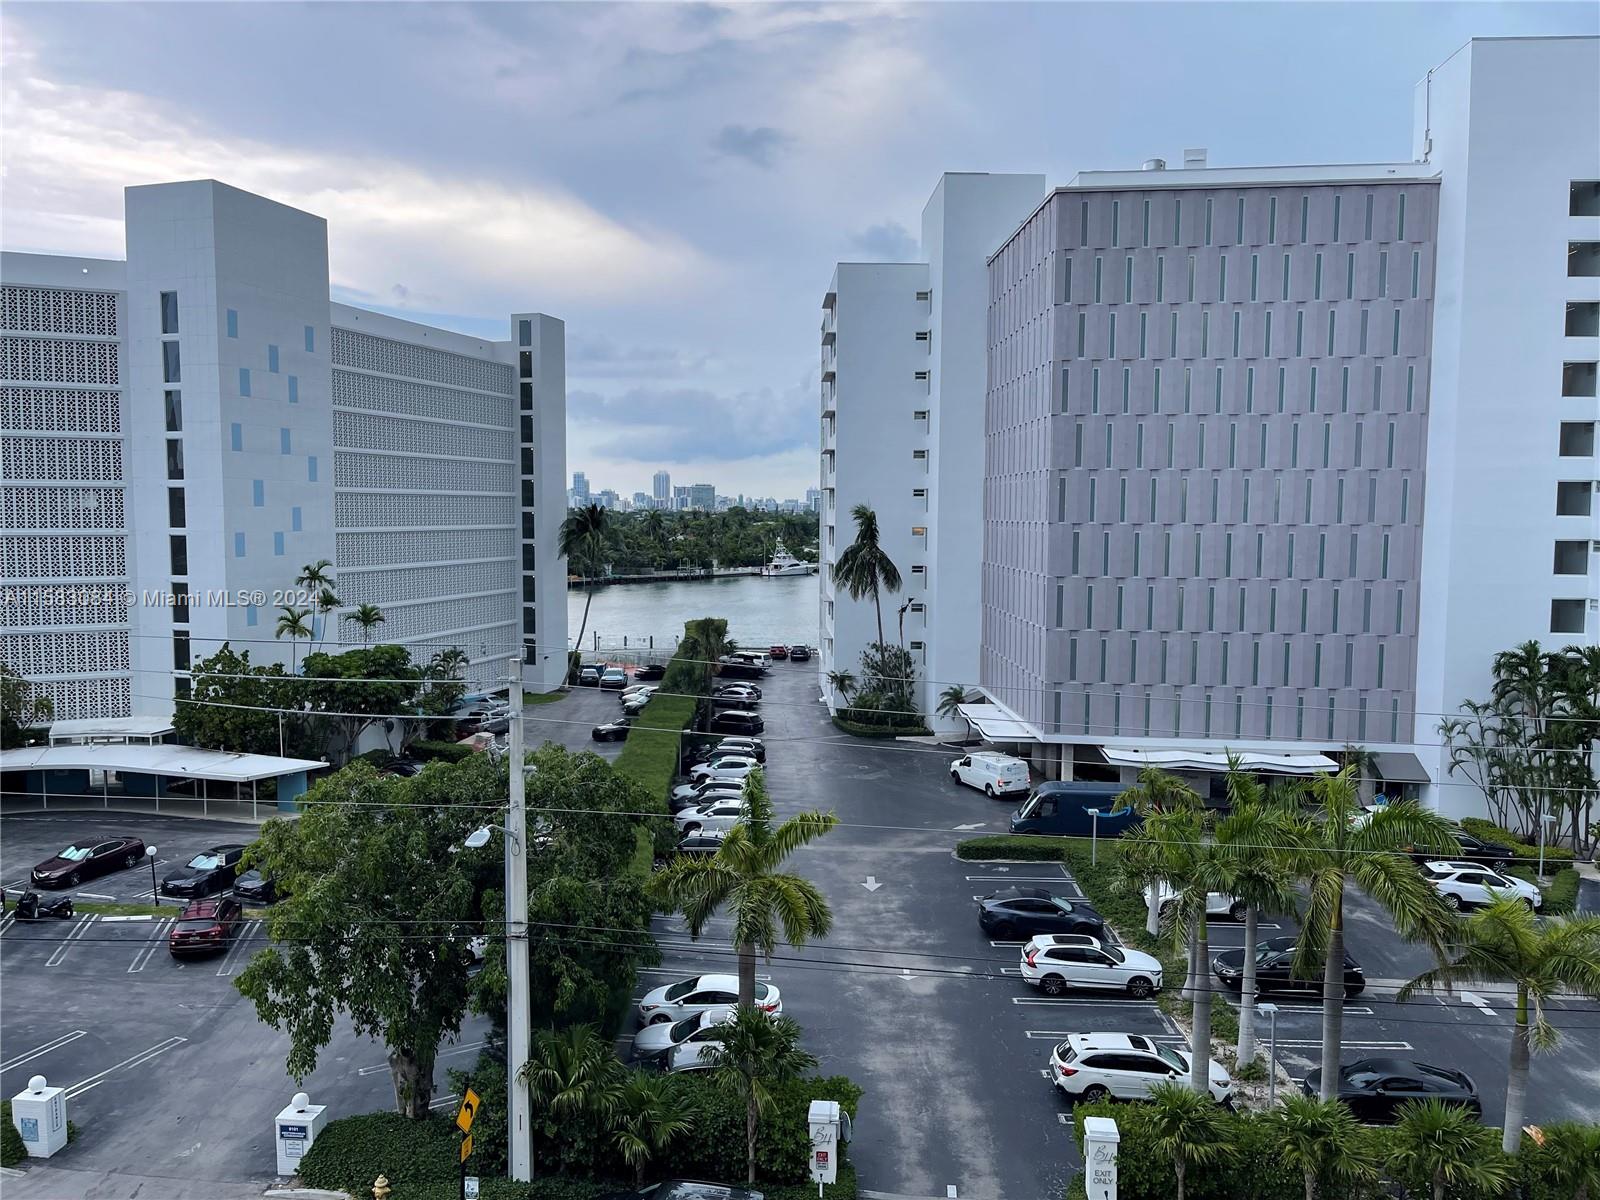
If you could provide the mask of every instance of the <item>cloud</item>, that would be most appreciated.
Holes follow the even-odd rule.
[[[586,335],[569,331],[566,353],[568,379],[646,378],[659,380],[703,376],[719,367],[715,357],[708,353],[693,354],[669,347],[647,346],[619,346],[604,335]]]
[[[613,461],[663,464],[760,459],[800,451],[814,454],[818,439],[815,398],[804,382],[779,395],[769,388],[728,395],[701,388],[656,388],[641,386],[610,396],[587,390],[569,390],[567,405],[569,437],[584,443],[592,456]]]
[[[866,255],[869,261],[900,262],[910,262],[919,261],[919,241],[903,225],[891,219],[852,235],[850,239],[851,245]]]
[[[750,127],[734,124],[723,127],[711,141],[712,150],[723,156],[741,158],[764,169],[770,169],[774,164],[775,156],[794,142],[792,136],[770,126]]]
[[[714,285],[721,269],[685,240],[669,231],[614,220],[558,186],[466,176],[440,177],[422,166],[374,155],[312,151],[245,138],[224,138],[138,94],[55,82],[37,73],[35,57],[12,31],[3,45],[4,84],[0,108],[7,131],[4,190],[7,248],[120,256],[122,252],[122,189],[128,185],[211,177],[328,218],[332,283],[408,306],[425,297],[434,311],[511,311],[535,299],[544,307],[630,299],[649,289],[692,294]],[[398,264],[407,272],[404,284],[393,275]]]

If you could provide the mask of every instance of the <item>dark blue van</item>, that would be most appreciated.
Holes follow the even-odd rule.
[[[1098,837],[1116,837],[1142,821],[1131,806],[1119,799],[1131,786],[1126,784],[1079,781],[1056,781],[1041,783],[1011,817],[1010,832],[1014,834],[1033,834],[1089,837],[1095,822],[1086,810],[1099,808]]]

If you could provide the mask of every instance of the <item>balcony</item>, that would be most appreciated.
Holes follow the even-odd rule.
[[[836,379],[836,369],[837,355],[831,346],[824,345],[821,357],[821,364],[822,380],[826,383],[830,383]]]

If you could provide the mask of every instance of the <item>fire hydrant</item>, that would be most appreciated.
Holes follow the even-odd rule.
[[[385,1175],[380,1174],[375,1181],[372,1190],[373,1200],[387,1200],[392,1190]]]

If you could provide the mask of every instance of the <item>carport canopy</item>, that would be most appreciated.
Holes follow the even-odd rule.
[[[1229,769],[1229,753],[1178,748],[1153,750],[1106,745],[1100,748],[1108,763],[1121,767],[1153,767],[1176,771],[1225,772]],[[1336,772],[1339,764],[1322,754],[1278,754],[1235,751],[1233,755],[1243,770],[1273,774],[1305,776]]]
[[[1416,755],[1408,752],[1374,752],[1371,757],[1374,770],[1386,782],[1427,784],[1432,782],[1427,772]]]
[[[992,704],[959,704],[957,712],[971,724],[985,741],[1000,743],[1031,742],[1039,739],[1031,727],[1000,706]]]
[[[38,770],[95,770],[236,783],[247,783],[313,771],[328,766],[323,761],[219,751],[169,744],[96,743],[17,748],[0,755],[0,765],[7,771]]]

